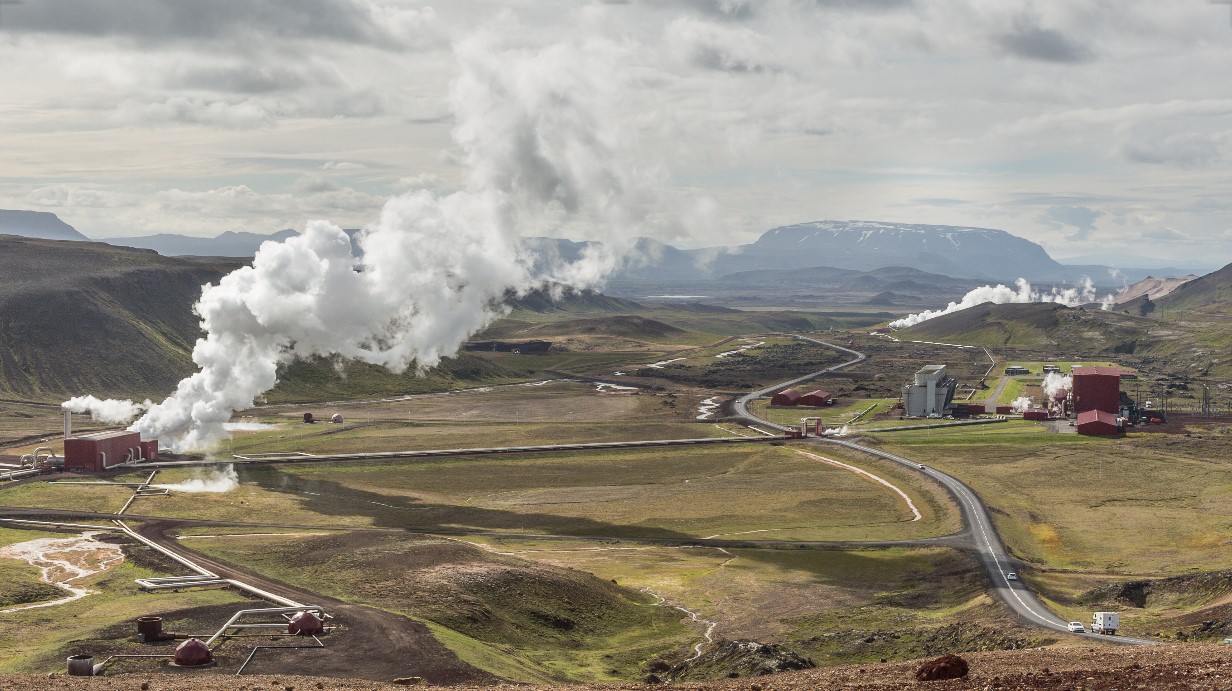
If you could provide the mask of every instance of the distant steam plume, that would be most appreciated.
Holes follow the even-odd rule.
[[[1046,292],[1035,290],[1025,278],[1018,278],[1015,283],[1017,287],[1013,288],[1000,284],[993,286],[984,286],[971,290],[959,302],[951,302],[943,309],[913,314],[890,323],[892,328],[906,328],[934,318],[956,312],[988,302],[996,304],[1023,303],[1059,303],[1071,307],[1096,301],[1096,291],[1093,283],[1088,277],[1077,287],[1059,289],[1055,287]],[[1101,309],[1108,309],[1112,301],[1110,294],[1101,301]]]
[[[61,404],[63,409],[71,412],[80,414],[89,413],[94,420],[109,424],[120,424],[129,422],[140,415],[153,404],[148,400],[141,404],[128,400],[101,400],[91,395],[75,397]]]
[[[1072,376],[1063,375],[1056,372],[1051,372],[1046,374],[1043,380],[1042,386],[1049,400],[1053,400],[1063,392],[1067,393],[1072,390],[1073,384]]]
[[[387,201],[378,221],[359,236],[362,260],[353,255],[347,234],[327,221],[310,221],[301,235],[261,246],[252,263],[205,287],[195,309],[206,335],[197,342],[192,358],[200,371],[180,382],[174,394],[150,409],[132,428],[174,450],[205,448],[228,435],[223,424],[276,384],[278,366],[297,358],[325,355],[379,364],[396,371],[430,368],[457,351],[463,341],[502,313],[502,301],[509,292],[522,293],[551,281],[581,288],[597,283],[616,267],[636,235],[675,213],[656,194],[657,171],[637,165],[627,152],[636,150],[631,132],[620,125],[635,119],[623,112],[622,44],[599,40],[559,44],[540,50],[503,50],[493,36],[482,32],[454,47],[461,71],[451,88],[451,104],[457,123],[453,133],[469,170],[462,190],[447,195],[418,190]],[[540,231],[567,221],[592,230],[601,239],[574,262],[557,262],[537,273],[518,247],[524,230]]]

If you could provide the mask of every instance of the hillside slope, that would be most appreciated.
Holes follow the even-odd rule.
[[[1095,353],[1132,353],[1150,341],[1150,330],[1153,325],[1149,320],[1123,313],[1095,309],[1071,308],[1055,303],[1001,304],[986,303],[971,308],[932,319],[897,333],[898,338],[952,342],[975,345],[1037,349],[1063,347],[1066,352]]]
[[[1156,301],[1157,308],[1162,312],[1177,312],[1210,308],[1222,311],[1232,307],[1232,263],[1214,272],[1187,282]]]
[[[52,213],[23,210],[0,210],[0,234],[43,239],[82,241],[89,241],[87,237]]]

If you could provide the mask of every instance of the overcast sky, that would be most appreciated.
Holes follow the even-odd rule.
[[[615,46],[593,78],[613,87],[612,121],[637,133],[627,145],[671,197],[708,211],[705,233],[667,232],[663,239],[693,246],[747,242],[776,225],[823,219],[862,219],[1001,228],[1041,243],[1058,259],[1111,252],[1220,266],[1232,260],[1232,8],[1202,0],[1059,0],[1012,2],[989,0],[738,0],[427,2],[379,0],[24,0],[0,3],[0,58],[6,70],[0,97],[0,207],[52,211],[92,238],[169,233],[210,236],[229,230],[269,233],[320,217],[350,228],[372,223],[385,200],[410,189],[451,190],[464,179],[449,98],[457,42],[479,29],[497,33],[509,50],[538,51],[559,43]],[[564,225],[557,234],[585,235],[585,228]]]

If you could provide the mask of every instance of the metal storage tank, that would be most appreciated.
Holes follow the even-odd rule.
[[[797,401],[797,405],[818,407],[828,405],[832,398],[830,392],[822,390],[817,390],[801,395]]]
[[[801,396],[800,392],[792,387],[775,394],[772,398],[770,404],[773,406],[796,406]]]
[[[1092,410],[1098,410],[1113,414],[1118,413],[1120,408],[1120,384],[1121,374],[1118,369],[1107,367],[1073,367],[1073,395],[1075,411],[1081,413]]]
[[[105,431],[71,437],[65,440],[65,469],[71,472],[97,472],[135,458],[140,448],[141,442],[139,433],[126,431]]]
[[[209,664],[214,661],[212,652],[206,643],[196,638],[190,638],[182,643],[174,650],[173,663],[182,666],[199,666]]]
[[[1112,436],[1116,435],[1120,432],[1117,415],[1099,410],[1090,410],[1078,414],[1076,427],[1078,434]]]
[[[315,636],[324,632],[324,628],[323,623],[317,615],[310,611],[302,611],[293,616],[288,623],[288,633],[295,635]]]
[[[331,423],[340,424],[344,422],[343,414],[339,413],[334,413],[331,418]]]

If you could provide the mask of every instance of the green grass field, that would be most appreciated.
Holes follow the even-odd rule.
[[[933,465],[968,482],[990,506],[998,529],[1018,558],[1045,566],[1127,574],[1161,575],[1232,567],[1232,544],[1225,538],[1232,528],[1232,464],[1227,457],[1228,436],[1221,432],[1202,432],[1203,442],[1169,435],[1137,433],[1121,440],[1048,433],[1044,427],[1021,421],[970,430],[937,430],[903,433],[883,439],[883,448]]]

